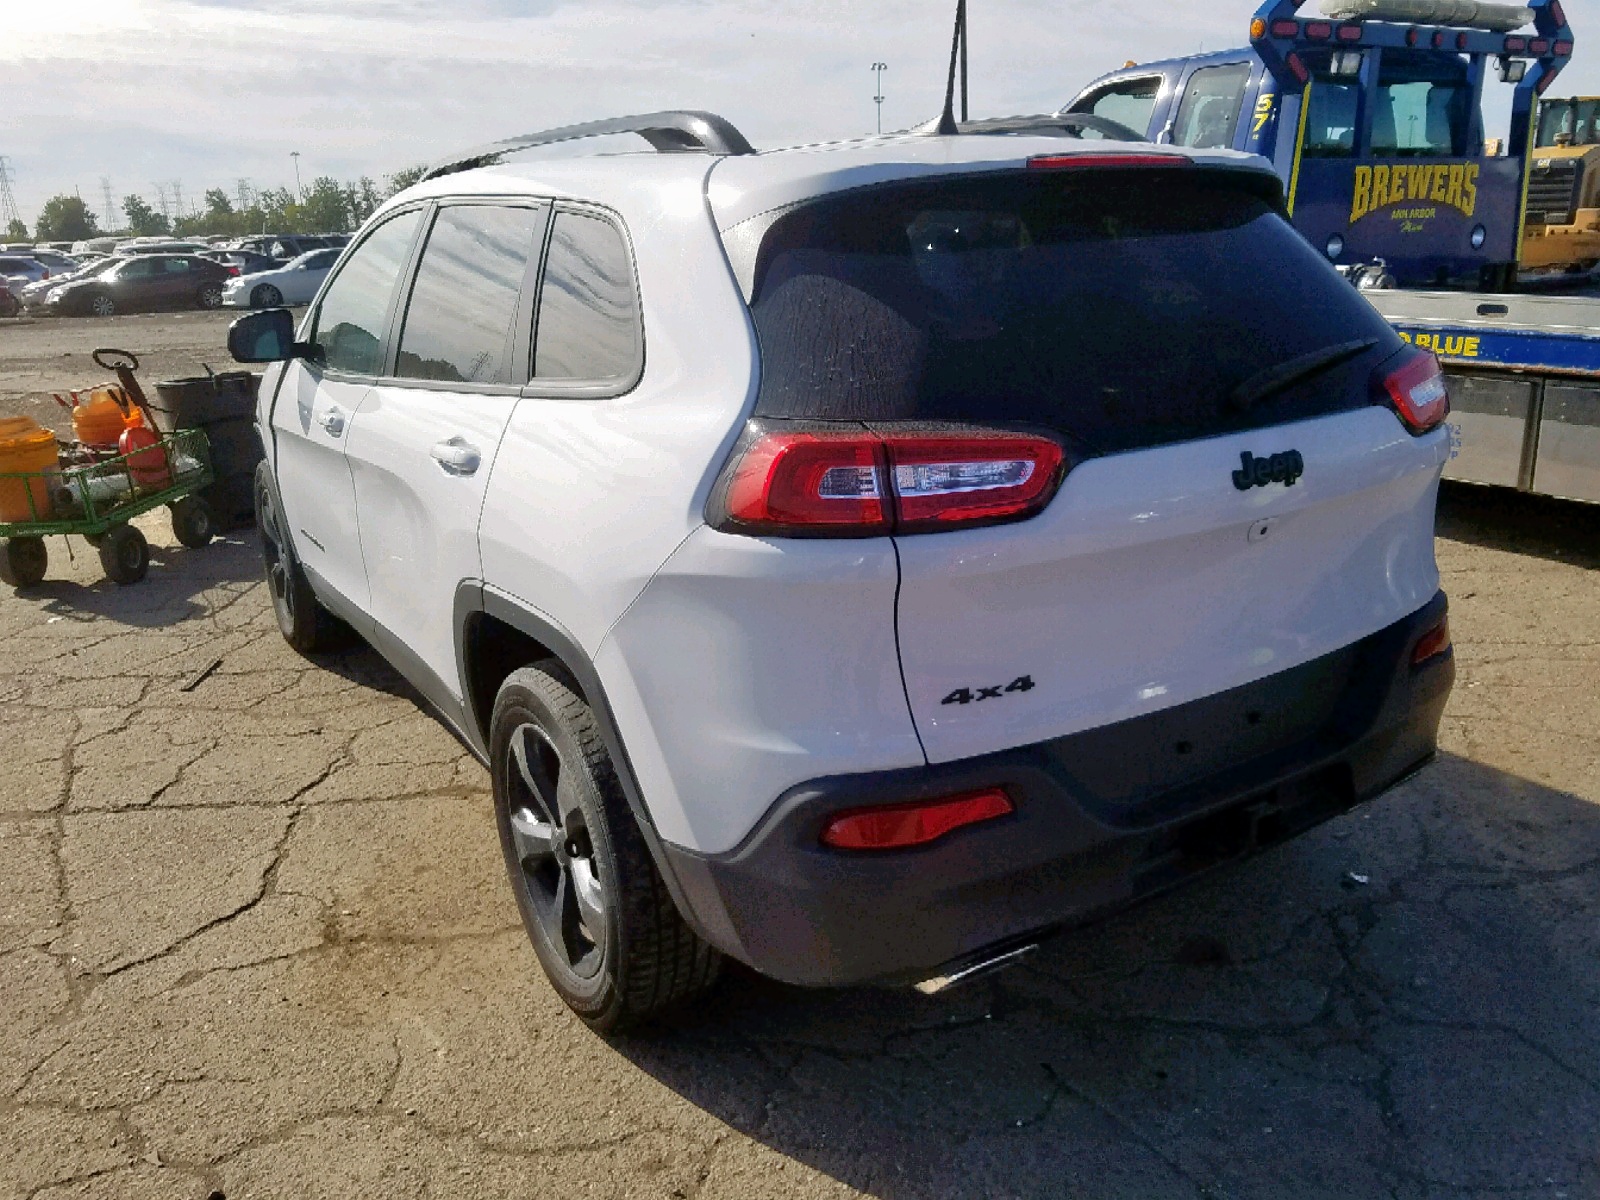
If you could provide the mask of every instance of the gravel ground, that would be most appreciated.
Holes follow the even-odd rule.
[[[71,433],[70,414],[56,404],[51,395],[116,381],[115,376],[92,363],[92,350],[103,347],[129,349],[141,359],[139,381],[153,399],[158,381],[202,375],[206,363],[219,372],[239,369],[225,350],[227,329],[243,310],[149,314],[131,314],[107,318],[52,318],[0,320],[0,416],[25,415],[64,434]]]
[[[284,1200],[429,1197],[895,1198],[1018,1197],[1480,1200],[1600,1197],[1600,512],[1454,489],[1443,501],[1440,555],[1452,601],[1460,674],[1436,767],[1375,804],[1205,885],[1051,944],[1026,966],[933,1001],[905,992],[804,993],[734,972],[708,1004],[652,1038],[607,1045],[567,1015],[540,977],[503,878],[484,773],[377,657],[363,650],[312,664],[288,651],[272,624],[250,535],[192,552],[175,547],[162,517],[145,518],[157,559],[143,586],[114,589],[84,546],[53,541],[51,581],[0,604],[0,1110],[0,1200]],[[147,338],[182,373],[223,320],[113,320],[113,342]],[[0,326],[0,379],[53,379],[50,333]],[[80,322],[73,342],[98,345],[102,331]]]

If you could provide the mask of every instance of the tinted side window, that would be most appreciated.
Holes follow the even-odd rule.
[[[541,293],[536,339],[535,377],[542,380],[600,382],[631,379],[638,371],[642,348],[637,295],[628,250],[619,230],[606,219],[564,211],[556,216]]]
[[[397,216],[379,227],[359,247],[333,281],[318,312],[312,339],[322,346],[328,368],[358,374],[376,374],[381,368],[384,325],[396,282],[405,265],[422,214],[418,210]]]
[[[1083,111],[1116,122],[1143,136],[1147,133],[1162,82],[1161,78],[1153,77],[1115,84],[1076,107],[1077,111]],[[1085,130],[1082,136],[1091,139],[1101,138],[1100,134]]]
[[[1231,147],[1239,118],[1245,89],[1250,79],[1251,66],[1242,63],[1197,70],[1190,76],[1178,114],[1174,137],[1175,144],[1202,149]]]
[[[510,380],[505,355],[527,268],[543,241],[548,210],[510,207],[464,206],[442,209],[425,247],[404,325],[396,371],[399,377],[463,383],[525,383],[526,379]]]

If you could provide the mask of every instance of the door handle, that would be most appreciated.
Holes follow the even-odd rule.
[[[479,469],[482,459],[479,449],[460,438],[453,438],[432,447],[430,454],[448,474],[462,476],[471,476]]]
[[[346,425],[346,420],[343,412],[335,408],[325,413],[320,419],[319,423],[329,435],[336,438],[342,436]]]

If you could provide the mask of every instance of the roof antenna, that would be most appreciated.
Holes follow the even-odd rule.
[[[957,9],[944,109],[938,123],[937,134],[941,136],[959,135],[960,129],[955,116],[955,98],[957,79],[959,73],[961,89],[961,121],[968,121],[967,5],[965,0],[957,0]]]

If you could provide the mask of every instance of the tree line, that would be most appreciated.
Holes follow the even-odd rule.
[[[196,237],[201,236],[243,236],[265,233],[304,234],[353,232],[387,199],[418,181],[427,169],[418,165],[385,177],[382,186],[368,176],[345,184],[329,176],[316,177],[300,197],[286,187],[261,192],[242,208],[219,187],[205,191],[202,211],[170,218],[138,194],[128,194],[121,205],[126,224],[120,229],[101,230],[98,217],[79,196],[58,195],[45,203],[31,235],[22,220],[11,221],[7,236],[10,241],[76,241],[108,235]]]

